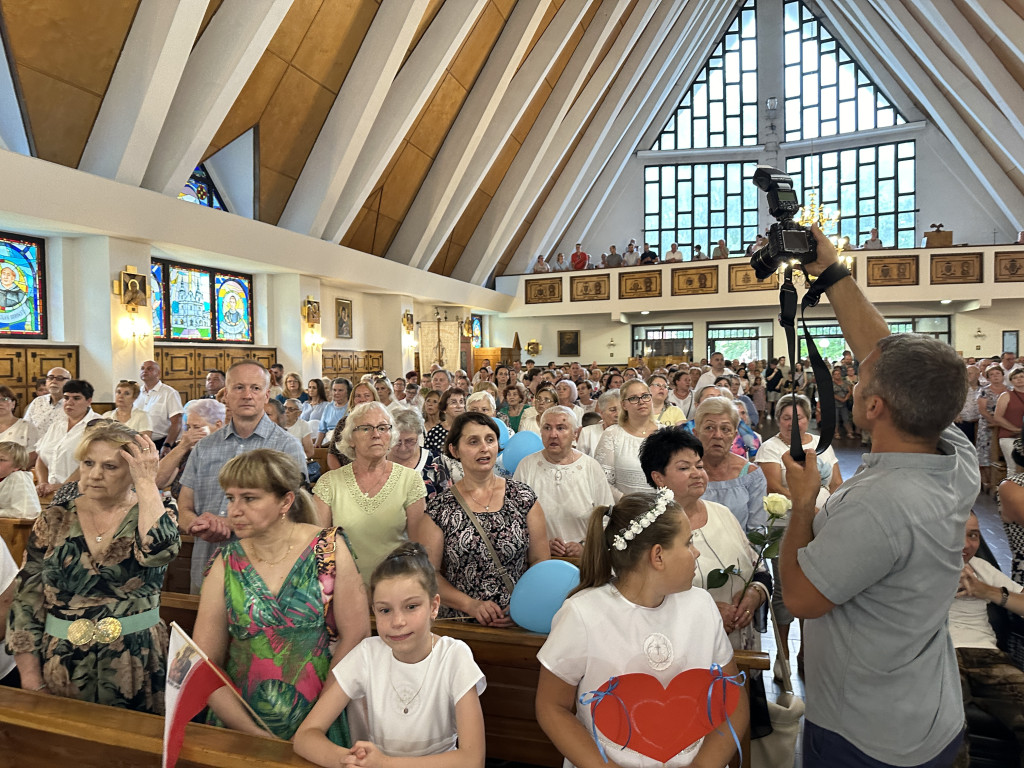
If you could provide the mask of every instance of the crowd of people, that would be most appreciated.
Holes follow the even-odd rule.
[[[0,676],[24,689],[160,714],[167,667],[167,630],[159,616],[161,585],[185,533],[194,537],[190,589],[200,597],[194,639],[237,685],[243,700],[223,688],[209,699],[209,723],[294,741],[296,752],[321,765],[379,765],[384,757],[445,756],[418,765],[481,766],[485,748],[479,696],[487,684],[467,645],[431,632],[434,620],[470,621],[498,629],[514,626],[509,600],[529,567],[556,556],[580,563],[580,585],[562,606],[541,652],[536,712],[539,723],[572,765],[592,765],[610,745],[578,697],[620,674],[651,673],[665,686],[686,669],[717,667],[735,676],[734,649],[758,649],[770,612],[785,638],[794,619],[806,621],[798,665],[808,688],[805,765],[948,765],[963,749],[963,707],[956,677],[977,702],[999,698],[976,682],[997,672],[1011,696],[1024,696],[1024,680],[991,639],[984,607],[993,604],[1024,615],[1024,468],[1018,440],[1024,415],[1024,364],[1009,352],[996,361],[959,359],[948,346],[919,335],[893,335],[850,278],[832,273],[828,294],[851,347],[832,368],[837,437],[861,437],[872,445],[861,469],[844,482],[834,450],[815,452],[820,436],[808,430],[823,408],[811,371],[799,360],[729,361],[719,352],[699,364],[611,367],[486,361],[474,374],[433,366],[429,372],[318,380],[245,361],[207,375],[205,396],[184,404],[152,360],[141,365],[140,381],[119,381],[113,410],[95,414],[92,385],[57,367],[19,420],[12,391],[0,386],[0,515],[36,518],[20,571],[0,547],[0,605],[8,615]],[[980,487],[979,465],[993,467],[999,456],[1009,471],[1000,500],[1015,561],[1009,578],[979,560],[977,521],[968,514]],[[736,747],[721,728],[688,746],[666,765],[725,765]],[[736,732],[770,733],[767,694],[758,676],[730,720]],[[523,431],[538,433],[540,450],[507,467],[500,458],[504,439]],[[754,544],[775,524],[787,527],[781,552],[766,559]],[[1021,738],[1024,713],[1004,702],[993,706]],[[769,521],[766,495],[788,498],[791,513]],[[636,752],[619,750],[615,765],[662,765]],[[915,692],[913,711],[878,706]],[[808,455],[805,464],[791,458],[795,434]]]

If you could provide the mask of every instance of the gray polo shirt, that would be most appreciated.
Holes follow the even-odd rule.
[[[871,757],[893,766],[915,766],[934,758],[958,734],[965,721],[956,659],[948,628],[948,612],[960,578],[965,523],[981,482],[974,448],[961,431],[951,426],[940,435],[940,454],[872,453],[866,455],[856,473],[831,496],[813,520],[814,540],[797,554],[805,575],[836,607],[824,616],[806,622],[807,718],[819,726],[838,733]]]
[[[305,474],[306,458],[300,441],[273,422],[264,414],[253,433],[244,439],[236,433],[232,422],[198,442],[191,452],[182,475],[181,485],[192,489],[194,496],[194,511],[198,516],[207,511],[222,517],[227,516],[227,504],[224,492],[218,481],[218,474],[225,463],[239,454],[261,448],[274,449],[291,455]],[[192,594],[198,593],[201,586],[206,564],[219,545],[196,538],[194,543],[190,569]]]

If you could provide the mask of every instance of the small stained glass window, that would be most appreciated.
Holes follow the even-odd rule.
[[[220,210],[228,210],[219,192],[204,165],[199,164],[178,195],[178,199]]]
[[[210,273],[202,270],[174,265],[169,268],[169,288],[168,292],[169,314],[169,338],[173,340],[203,340],[208,341],[212,339],[211,299],[210,294]]]
[[[251,281],[247,277],[217,273],[215,277],[216,299],[217,339],[221,341],[235,341],[252,342],[251,293]]]
[[[0,233],[0,338],[47,338],[45,303],[45,287],[44,240],[8,233]]]
[[[166,327],[164,321],[164,266],[161,262],[153,261],[151,265],[150,286],[151,290],[153,335],[154,339],[166,339]]]

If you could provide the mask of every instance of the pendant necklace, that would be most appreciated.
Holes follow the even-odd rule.
[[[115,517],[115,521],[104,531],[94,536],[96,543],[102,543],[103,538],[107,536],[118,524],[123,519],[123,515],[131,508],[132,504],[130,501],[124,508],[121,515]],[[98,531],[99,527],[96,523],[96,511],[91,511],[92,521],[94,526]]]
[[[489,513],[490,509],[489,503],[493,494],[494,486],[494,479],[489,480],[487,490],[488,494],[485,499],[487,503],[483,505],[484,507],[484,514]],[[479,506],[480,502],[475,492],[470,494],[473,499]]]
[[[424,674],[419,686],[410,698],[403,697],[395,686],[391,675],[389,675],[389,683],[399,700],[403,708],[402,710],[403,714],[409,714],[409,707],[419,694],[429,675],[430,666],[432,662],[432,653],[436,638],[432,634],[431,641],[431,647],[427,657],[428,661]],[[394,660],[394,656],[392,653],[392,664]]]

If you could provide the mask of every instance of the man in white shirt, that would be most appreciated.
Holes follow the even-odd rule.
[[[999,364],[1004,374],[1005,380],[1008,384],[1010,375],[1016,370],[1021,368],[1022,366],[1018,364],[1016,355],[1012,352],[1006,351],[1001,355],[1001,359]]]
[[[1024,747],[1024,672],[1017,668],[1006,654],[998,649],[995,632],[989,620],[988,604],[996,604],[1018,615],[1024,615],[1024,587],[1014,582],[988,562],[975,556],[981,540],[978,518],[971,512],[966,525],[963,552],[964,565],[957,594],[949,611],[949,630],[956,652],[964,704],[972,702],[1014,732],[1019,746]],[[966,739],[955,766],[968,766],[968,739]]]
[[[46,377],[46,383],[48,394],[37,397],[29,405],[25,412],[24,419],[35,426],[40,436],[45,435],[49,428],[59,417],[63,416],[63,385],[72,378],[68,370],[60,367],[56,367],[49,370]]]
[[[161,455],[165,455],[176,442],[181,426],[183,409],[179,392],[161,381],[161,368],[154,360],[144,361],[140,368],[140,379],[144,383],[133,407],[146,411],[149,416],[153,431],[152,438],[154,442],[161,451]]]
[[[694,389],[698,392],[705,386],[712,386],[717,378],[724,375],[731,375],[733,372],[725,366],[725,360],[724,355],[720,352],[716,352],[711,355],[709,362],[711,369],[700,376]]]

